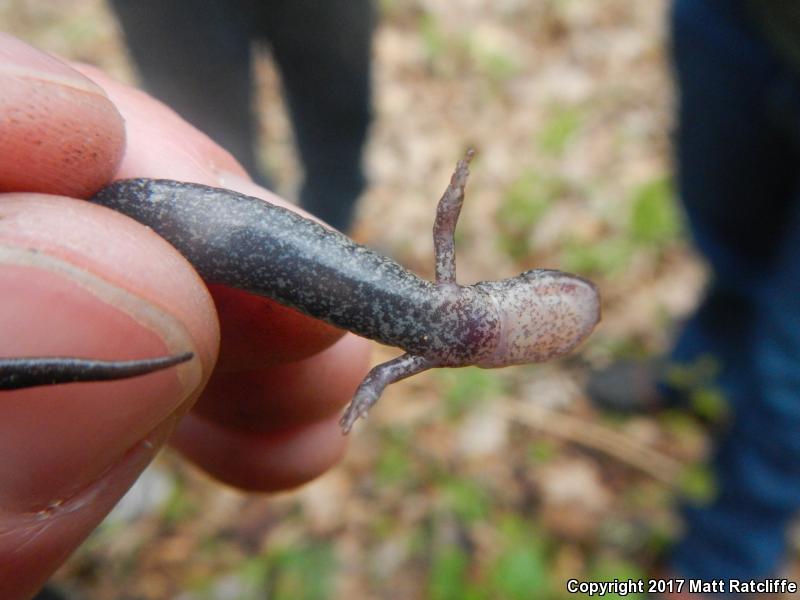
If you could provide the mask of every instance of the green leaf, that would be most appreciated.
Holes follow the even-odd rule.
[[[270,576],[268,583],[271,593],[269,597],[275,600],[325,600],[332,596],[332,581],[336,566],[335,557],[332,547],[326,543],[310,544],[296,548],[285,548],[269,555],[264,565],[264,574]]]
[[[467,594],[468,583],[467,576],[469,561],[467,555],[459,548],[454,545],[441,550],[434,558],[431,568],[428,581],[428,600],[462,600]]]
[[[531,524],[516,516],[511,516],[504,519],[500,526],[504,538],[504,547],[492,567],[488,580],[491,598],[501,600],[520,600],[532,598],[549,597],[550,588],[548,559],[545,544],[542,538]]]
[[[492,597],[505,600],[524,600],[536,597],[546,597],[549,587],[548,574],[548,566],[538,547],[516,545],[503,553],[499,558],[493,569],[491,580]]]
[[[490,508],[490,497],[483,487],[476,481],[465,479],[450,479],[444,483],[443,489],[446,503],[462,522],[473,522],[485,518]]]
[[[447,44],[447,40],[439,22],[435,16],[429,13],[424,13],[419,20],[419,31],[423,41],[423,45],[428,62],[435,65],[442,57],[446,50]]]
[[[587,580],[592,581],[604,581],[613,582],[616,578],[620,582],[646,580],[646,575],[640,567],[632,562],[617,558],[600,558],[593,566],[589,573]],[[646,596],[646,583],[645,586],[645,593],[628,593],[624,596],[616,593],[608,593],[602,598],[607,599],[645,600]]]
[[[390,484],[395,482],[404,481],[408,479],[412,470],[408,447],[389,441],[382,447],[376,466],[376,475],[381,484]]]
[[[612,237],[604,239],[592,244],[588,244],[571,241],[565,243],[561,258],[564,269],[570,272],[604,275],[611,275],[620,271],[628,265],[634,254],[634,247],[625,237]]]
[[[182,477],[176,477],[174,480],[174,485],[168,498],[163,508],[162,517],[167,524],[175,525],[196,515],[199,509],[196,501],[186,489],[186,484]]]
[[[634,241],[645,244],[661,244],[674,240],[682,230],[670,180],[666,178],[657,178],[642,185],[634,191],[630,220],[630,233]]]
[[[500,237],[500,247],[510,256],[516,260],[522,259],[530,254],[529,240],[530,232],[551,207],[555,201],[566,193],[567,185],[563,180],[551,177],[545,177],[533,171],[527,171],[514,181],[508,189],[497,212],[496,216]]]
[[[715,478],[709,465],[703,464],[695,464],[686,467],[681,475],[679,482],[679,487],[686,499],[694,504],[701,505],[709,503],[716,494],[717,490]]]
[[[442,371],[439,375],[445,383],[446,389],[444,397],[447,414],[452,418],[460,416],[473,407],[488,399],[501,395],[505,389],[505,383],[501,376],[488,370],[475,367]]]
[[[557,157],[562,156],[569,143],[574,137],[579,130],[582,123],[582,116],[580,111],[575,108],[560,108],[546,123],[538,138],[538,144],[542,151],[552,156]]]
[[[504,197],[498,213],[499,224],[511,230],[520,229],[529,229],[534,226],[550,207],[555,200],[565,192],[566,184],[557,178],[545,177],[536,172],[528,171],[518,177],[510,186]]]
[[[690,395],[691,406],[698,415],[712,422],[720,422],[729,416],[729,406],[724,394],[718,387],[712,386],[704,386],[692,391]]]
[[[550,461],[557,456],[558,452],[557,448],[551,440],[543,439],[538,439],[530,442],[527,447],[527,456],[530,461],[537,463],[545,463]]]

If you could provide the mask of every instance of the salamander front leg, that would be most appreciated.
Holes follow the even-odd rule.
[[[436,218],[434,223],[433,232],[435,263],[435,280],[437,284],[456,284],[455,230],[464,199],[464,192],[469,172],[468,166],[474,155],[474,149],[469,149],[466,153],[465,158],[459,161],[453,174],[450,182],[438,204]]]
[[[367,375],[358,388],[353,399],[339,422],[344,434],[348,433],[357,419],[361,417],[365,417],[369,409],[376,403],[386,386],[392,383],[424,371],[435,366],[427,358],[405,354],[399,357],[376,366]]]
[[[0,390],[12,390],[31,387],[66,383],[103,381],[129,378],[154,372],[188,361],[193,357],[193,353],[188,352],[178,355],[147,359],[123,361],[108,361],[63,357],[40,357],[0,359]]]

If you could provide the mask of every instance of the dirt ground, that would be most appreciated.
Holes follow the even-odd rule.
[[[624,418],[599,412],[588,403],[583,388],[587,372],[622,356],[641,356],[667,348],[676,323],[693,308],[706,278],[703,266],[691,253],[671,183],[669,136],[673,104],[664,26],[665,1],[495,0],[384,0],[375,45],[375,116],[367,158],[370,187],[361,202],[355,238],[388,253],[423,276],[433,273],[431,230],[434,208],[456,161],[469,145],[478,150],[457,235],[460,282],[506,277],[532,267],[560,268],[593,278],[603,291],[603,323],[578,357],[554,364],[489,371],[473,369],[427,373],[390,387],[367,423],[358,424],[345,462],[319,480],[297,491],[270,497],[242,494],[213,482],[167,450],[127,500],[54,578],[77,599],[401,599],[566,598],[566,579],[647,578],[681,529],[675,500],[702,502],[713,492],[713,480],[704,464],[710,444],[698,417],[678,412]],[[0,27],[47,51],[99,65],[124,80],[136,81],[114,21],[99,0],[7,0],[0,4]],[[263,142],[262,156],[285,197],[292,198],[300,176],[277,78],[266,50],[257,65]],[[723,412],[716,389],[697,383],[698,412],[712,422]],[[397,353],[390,348],[376,348],[375,363]]]

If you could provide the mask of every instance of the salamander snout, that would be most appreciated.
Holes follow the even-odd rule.
[[[567,354],[588,337],[600,319],[600,302],[598,290],[594,284],[582,278],[555,270],[531,270],[512,279],[496,282],[485,282],[475,285],[491,294],[498,307],[501,324],[500,338],[493,353],[479,364],[484,367],[496,367],[545,361]]]

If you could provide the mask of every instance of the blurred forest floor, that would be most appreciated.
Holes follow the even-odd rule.
[[[375,47],[375,119],[367,158],[371,186],[362,201],[355,238],[388,253],[423,276],[433,273],[431,227],[436,203],[458,158],[469,145],[478,150],[457,235],[460,282],[507,277],[532,267],[560,268],[593,278],[603,291],[604,321],[576,360],[495,371],[472,369],[430,372],[390,387],[368,421],[357,424],[345,462],[319,480],[296,491],[272,497],[242,494],[209,480],[170,452],[163,453],[130,495],[54,579],[78,599],[412,599],[469,599],[566,598],[566,579],[607,580],[646,577],[681,529],[675,506],[678,497],[701,503],[713,493],[713,480],[704,464],[710,444],[701,421],[717,421],[725,411],[717,391],[704,383],[704,364],[682,374],[691,386],[696,415],[678,412],[630,417],[602,414],[591,406],[582,391],[588,368],[605,366],[618,357],[643,356],[667,348],[676,321],[691,311],[703,286],[705,270],[691,252],[672,188],[669,141],[673,103],[664,26],[665,1],[495,0],[384,0]],[[0,27],[47,51],[98,65],[125,80],[136,81],[112,18],[100,0],[8,0],[0,3]],[[299,171],[275,73],[267,55],[258,62],[264,161],[286,197],[294,195]],[[393,349],[377,348],[375,363],[395,354]]]

